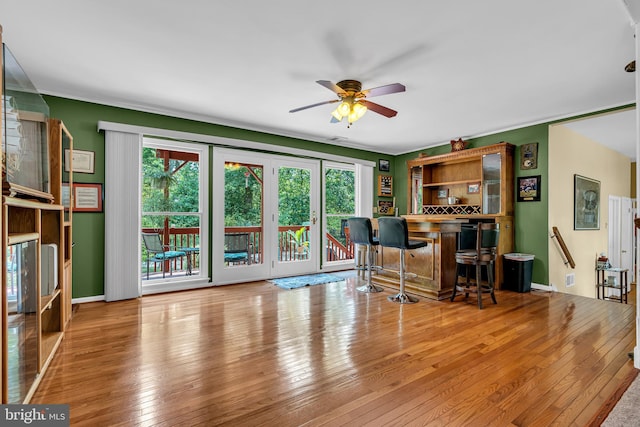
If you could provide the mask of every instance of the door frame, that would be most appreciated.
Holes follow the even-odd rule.
[[[198,288],[209,285],[208,257],[209,237],[209,219],[207,206],[209,205],[208,179],[209,175],[209,149],[207,145],[191,142],[159,139],[152,137],[143,137],[141,150],[146,147],[153,148],[168,149],[198,154],[199,162],[199,211],[189,215],[199,215],[200,221],[199,274],[191,276],[167,277],[160,279],[143,281],[139,273],[142,295]],[[140,159],[140,187],[142,185],[142,157]],[[139,254],[140,264],[142,261],[141,253]],[[143,214],[140,203],[140,216]],[[143,190],[139,187],[139,193]]]
[[[321,221],[320,200],[320,160],[278,156],[273,156],[271,165],[272,179],[271,183],[273,187],[270,211],[271,231],[273,242],[271,257],[271,265],[270,278],[282,277],[319,272],[320,268],[322,249],[322,242],[320,238]],[[310,255],[307,260],[291,262],[278,262],[278,246],[279,224],[278,208],[279,182],[278,171],[280,167],[307,169],[311,170],[310,195],[309,241]]]
[[[319,271],[320,261],[319,253],[320,249],[319,238],[320,217],[314,226],[310,226],[311,242],[316,245],[311,253],[317,253],[308,262],[292,263],[286,267],[277,261],[278,227],[277,205],[278,185],[275,169],[280,165],[295,167],[305,165],[315,168],[316,179],[310,184],[315,187],[315,201],[311,201],[311,210],[320,215],[319,205],[320,201],[319,195],[320,187],[319,172],[320,160],[284,156],[225,148],[215,147],[213,151],[212,174],[212,206],[211,210],[212,218],[211,238],[212,246],[212,280],[214,285],[221,285],[261,280],[292,275],[314,273]],[[219,190],[224,187],[224,166],[226,162],[238,162],[262,165],[264,169],[262,234],[263,244],[263,263],[244,265],[233,268],[224,268],[224,246],[220,243],[224,241],[224,192]]]

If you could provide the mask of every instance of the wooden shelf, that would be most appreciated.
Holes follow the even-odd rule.
[[[45,203],[37,201],[7,196],[3,196],[3,202],[6,206],[26,208],[27,209],[57,210],[62,210],[64,206],[60,205],[51,203]]]
[[[482,210],[481,206],[477,205],[464,205],[460,204],[452,205],[446,205],[423,205],[422,210],[423,210],[422,214],[427,215],[454,215],[458,216],[475,215],[482,215]]]
[[[55,299],[59,296],[61,292],[59,288],[56,288],[52,294],[50,295],[41,296],[41,314],[48,310],[50,310]]]
[[[37,232],[28,232],[26,233],[12,233],[7,235],[7,245],[13,245],[40,239],[40,234]]]
[[[49,358],[49,355],[53,356],[53,352],[58,346],[63,337],[63,332],[60,331],[56,332],[43,332],[41,338],[41,347],[43,354]],[[46,363],[46,359],[43,363],[44,364]]]
[[[445,186],[462,185],[480,182],[479,178],[475,179],[472,179],[455,181],[439,182],[427,183],[423,183],[423,187],[441,187]]]

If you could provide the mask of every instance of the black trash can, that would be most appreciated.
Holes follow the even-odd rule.
[[[531,292],[531,283],[534,255],[521,253],[509,253],[503,255],[503,289],[509,290],[521,293]]]

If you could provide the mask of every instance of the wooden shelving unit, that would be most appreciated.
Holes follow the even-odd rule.
[[[65,326],[71,315],[72,222],[71,217],[72,197],[65,197],[65,186],[69,191],[73,185],[71,172],[65,170],[65,150],[72,159],[73,142],[70,134],[59,120],[48,120],[48,106],[24,85],[29,82],[25,74],[15,76],[19,67],[2,44],[2,29],[0,26],[0,69],[0,83],[2,98],[0,105],[0,137],[10,120],[13,127],[2,140],[2,183],[3,193],[0,210],[1,238],[2,303],[0,307],[1,334],[0,369],[0,403],[28,403],[64,336]],[[3,72],[11,58],[11,73]],[[4,106],[10,104],[11,114],[7,114]],[[39,109],[37,114],[25,108]],[[25,127],[36,131],[22,132]]]
[[[421,157],[407,162],[409,172],[408,193],[408,212],[419,215],[452,215],[457,217],[482,215],[487,216],[506,216],[513,215],[514,180],[513,171],[513,159],[514,145],[502,142],[498,144],[439,155]],[[460,202],[455,204],[449,204],[447,197],[457,197]],[[419,197],[423,202],[418,206],[414,203]],[[416,176],[420,176],[418,189],[415,180]],[[478,189],[474,193],[470,188]]]

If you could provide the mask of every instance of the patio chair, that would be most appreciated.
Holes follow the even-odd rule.
[[[251,258],[249,255],[249,233],[225,233],[224,244],[224,261],[230,265],[241,263],[251,264]]]
[[[172,260],[186,256],[186,252],[178,250],[171,250],[170,246],[162,243],[161,235],[158,233],[144,233],[143,231],[142,236],[144,244],[147,250],[147,257],[146,261],[147,269],[147,281],[149,278],[149,266],[150,262],[160,262],[162,266],[163,279],[165,276],[165,268],[164,266],[165,262],[169,262],[170,275],[172,275],[173,268],[172,267]]]

